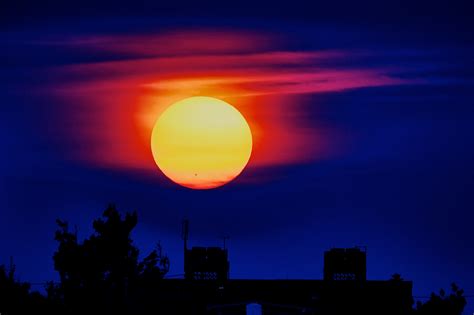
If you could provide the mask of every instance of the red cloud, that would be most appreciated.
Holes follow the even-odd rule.
[[[327,158],[339,151],[341,143],[341,133],[328,126],[316,126],[307,121],[305,108],[299,95],[310,93],[333,92],[359,88],[400,84],[406,82],[390,76],[389,69],[328,68],[327,63],[351,57],[350,52],[332,51],[285,51],[279,48],[278,42],[260,34],[192,31],[150,36],[96,37],[69,41],[68,45],[87,49],[130,54],[135,57],[122,60],[91,63],[66,66],[58,70],[68,78],[67,82],[56,85],[55,90],[68,104],[62,112],[62,119],[68,122],[62,127],[77,147],[71,151],[73,157],[96,165],[128,171],[140,171],[153,176],[159,173],[151,156],[149,143],[152,126],[161,112],[175,101],[189,96],[204,95],[224,99],[239,109],[249,122],[254,138],[254,148],[249,168],[256,168],[297,163]]]

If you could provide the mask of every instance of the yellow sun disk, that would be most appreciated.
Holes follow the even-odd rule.
[[[175,103],[163,112],[157,121],[152,132],[151,145],[153,156],[157,165],[167,177],[179,184],[190,188],[201,189],[206,189],[218,187],[230,181],[239,175],[248,162],[252,149],[252,137],[250,129],[244,117],[231,105],[223,101],[209,97],[191,97]]]

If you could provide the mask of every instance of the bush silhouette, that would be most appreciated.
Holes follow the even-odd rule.
[[[445,292],[445,291],[441,289],[439,295],[432,293],[429,300],[424,303],[418,302],[416,308],[415,315],[461,315],[463,311],[466,304],[466,299],[464,296],[464,291],[459,288],[454,282],[451,286],[452,292],[448,297]]]
[[[18,281],[15,278],[15,267],[11,266],[8,271],[4,265],[0,265],[0,312],[2,315],[23,314],[28,314],[39,309],[46,310],[50,308],[47,299],[37,292],[30,292],[30,284]]]

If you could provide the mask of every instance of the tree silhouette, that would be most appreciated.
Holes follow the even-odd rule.
[[[78,240],[77,231],[71,232],[67,222],[57,220],[58,228],[54,237],[59,244],[58,248],[53,257],[55,270],[59,272],[60,280],[59,285],[49,285],[47,290],[50,297],[60,301],[65,307],[67,313],[74,314],[95,312],[110,313],[114,312],[123,314],[134,308],[131,302],[134,295],[147,280],[155,280],[163,278],[169,267],[169,260],[154,250],[140,262],[139,257],[139,251],[133,244],[130,235],[137,223],[137,216],[136,212],[126,214],[123,219],[114,205],[110,205],[104,212],[102,217],[93,222],[94,233],[82,242]]]
[[[449,296],[446,296],[446,292],[441,288],[439,295],[432,293],[429,300],[425,303],[417,302],[415,314],[418,315],[461,315],[463,311],[466,304],[466,298],[462,295],[464,295],[464,291],[458,287],[454,282],[451,286],[452,292]]]

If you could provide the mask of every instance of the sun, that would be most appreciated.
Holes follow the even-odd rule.
[[[231,181],[241,173],[249,161],[252,150],[252,136],[250,128],[246,120],[236,108],[229,104],[216,98],[199,96],[183,99],[171,105],[160,115],[154,126],[151,137],[151,148],[154,159],[158,167],[169,179],[182,186],[194,189],[212,189],[223,185]]]

